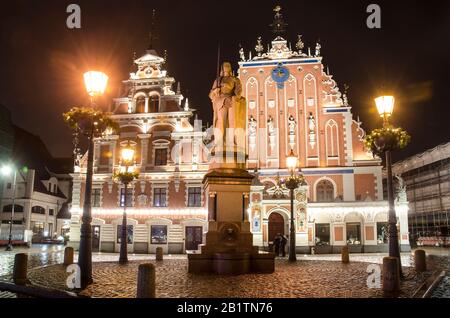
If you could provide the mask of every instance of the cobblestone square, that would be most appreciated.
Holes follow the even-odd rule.
[[[316,298],[322,297],[343,298],[374,298],[384,297],[382,289],[367,288],[368,264],[381,264],[385,254],[351,254],[351,262],[347,264],[340,263],[340,255],[298,255],[298,262],[293,264],[284,259],[277,259],[275,274],[252,274],[236,276],[201,275],[187,274],[187,259],[185,255],[166,255],[163,261],[157,262],[154,255],[129,255],[130,262],[126,265],[118,265],[118,254],[106,254],[98,253],[93,255],[93,271],[94,283],[81,293],[81,295],[100,298],[135,298],[138,265],[144,263],[153,263],[156,269],[156,297],[175,298],[181,297],[192,298],[301,298],[309,297]],[[64,290],[68,290],[65,283],[68,276],[65,266],[61,265],[64,249],[58,248],[30,250],[29,278],[33,284]],[[398,297],[410,297],[423,281],[430,277],[435,270],[450,270],[449,254],[444,252],[439,255],[429,255],[429,270],[423,274],[416,273],[412,266],[412,255],[407,253],[402,255],[402,262],[405,276]],[[3,266],[3,280],[10,280],[14,254],[0,253],[0,262]],[[12,297],[13,295],[0,292],[0,297]],[[10,270],[6,270],[4,265],[8,265]]]

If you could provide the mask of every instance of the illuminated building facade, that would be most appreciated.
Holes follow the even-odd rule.
[[[119,252],[120,233],[118,229],[122,221],[123,206],[125,193],[123,185],[113,181],[113,174],[120,166],[120,148],[131,140],[135,146],[135,168],[140,174],[139,179],[130,186],[127,195],[127,203],[129,238],[129,251],[137,253],[154,253],[157,247],[162,246],[166,253],[182,253],[187,249],[195,249],[203,240],[203,234],[206,230],[206,198],[203,192],[202,179],[208,168],[206,152],[200,150],[204,136],[200,123],[198,127],[190,123],[194,110],[189,108],[188,99],[182,96],[179,88],[172,90],[176,80],[169,76],[164,68],[165,60],[154,51],[149,49],[143,56],[135,60],[138,70],[125,81],[126,94],[114,100],[113,117],[120,125],[120,133],[95,140],[93,190],[92,194],[93,232],[93,251]],[[86,155],[77,160],[73,180],[73,198],[70,240],[74,247],[78,246],[82,206],[84,199],[84,180],[86,169]]]
[[[257,176],[252,185],[248,210],[255,244],[266,250],[277,233],[289,234],[290,208],[289,193],[282,181],[288,174],[286,158],[292,150],[299,157],[299,165],[307,183],[295,192],[295,216],[297,251],[310,254],[312,246],[316,253],[340,252],[341,247],[348,244],[351,252],[370,252],[387,251],[387,226],[388,204],[383,198],[381,159],[374,157],[364,149],[363,140],[365,134],[360,122],[354,119],[346,95],[341,93],[332,75],[324,70],[319,42],[313,50],[305,49],[300,35],[292,50],[287,40],[282,37],[283,20],[279,9],[275,17],[275,38],[267,48],[259,37],[254,51],[247,55],[240,49],[239,76],[242,83],[242,94],[247,100],[247,168],[252,172],[257,169]],[[93,204],[94,250],[118,252],[123,198],[122,186],[113,181],[112,174],[118,168],[120,145],[131,139],[136,142],[136,167],[140,172],[140,177],[129,192],[129,250],[138,253],[154,253],[158,245],[170,253],[181,253],[198,247],[207,229],[207,210],[209,194],[203,192],[202,179],[208,168],[208,150],[203,147],[205,132],[190,123],[193,112],[179,90],[173,91],[174,81],[163,68],[164,60],[150,49],[145,55],[135,61],[139,70],[123,83],[127,88],[127,95],[115,100],[114,117],[120,122],[121,133],[96,141]],[[73,176],[74,181],[71,235],[71,245],[78,246],[86,158],[82,158]],[[397,202],[398,223],[400,243],[403,250],[409,250],[407,211],[407,200]]]

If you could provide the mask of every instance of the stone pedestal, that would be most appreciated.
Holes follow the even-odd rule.
[[[208,208],[209,220],[209,227],[206,236],[205,244],[201,245],[199,251],[188,253],[189,266],[188,271],[192,273],[242,274],[253,272],[264,273],[272,273],[274,269],[274,261],[275,255],[271,253],[259,252],[258,247],[253,245],[253,235],[250,230],[250,223],[247,218],[248,197],[244,195],[249,193],[251,184],[254,177],[244,169],[245,163],[223,161],[219,163],[213,163],[210,170],[205,176],[203,182],[207,196],[211,201]],[[239,158],[239,154],[235,155],[230,158]]]

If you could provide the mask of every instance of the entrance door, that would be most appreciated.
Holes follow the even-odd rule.
[[[199,244],[202,244],[203,234],[203,228],[200,226],[186,226],[186,232],[185,249],[188,250],[197,250]]]
[[[92,251],[95,252],[99,252],[100,248],[100,226],[97,226],[93,225],[92,228]]]
[[[285,225],[283,216],[278,213],[275,212],[270,214],[268,223],[269,225],[269,229],[268,238],[269,242],[273,242],[274,239],[278,232],[279,233],[283,235],[285,234]]]

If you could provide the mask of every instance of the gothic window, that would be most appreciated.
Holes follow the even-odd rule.
[[[133,190],[131,188],[127,188],[126,206],[128,207],[132,207],[133,194]],[[120,206],[123,207],[125,206],[125,190],[126,189],[122,188],[120,194]]]
[[[338,127],[337,123],[333,120],[329,120],[326,125],[325,131],[326,141],[326,147],[327,157],[338,157],[339,153],[338,154],[339,146],[339,142]]]
[[[200,207],[201,205],[201,187],[189,187],[188,190],[188,207]]]
[[[322,180],[317,184],[316,189],[316,196],[317,202],[332,202],[334,199],[334,187],[332,183],[328,180]]]
[[[92,198],[91,203],[92,203],[92,207],[100,207],[101,191],[101,189],[93,189],[91,197]]]
[[[167,189],[165,188],[155,188],[153,194],[153,206],[156,207],[167,207],[166,196]]]
[[[150,113],[154,113],[159,112],[159,104],[160,100],[158,95],[151,95],[149,101],[149,111]]]

